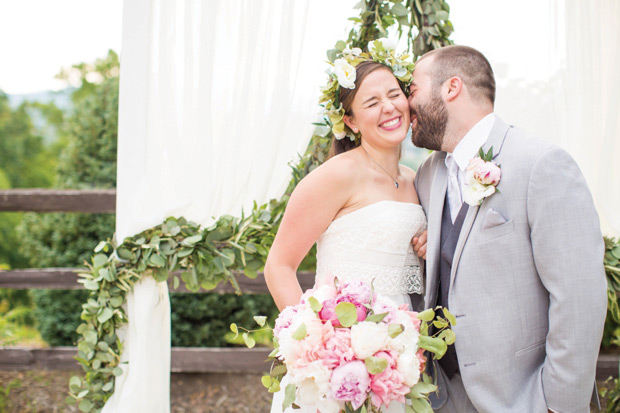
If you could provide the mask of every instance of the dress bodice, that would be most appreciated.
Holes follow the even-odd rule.
[[[372,282],[376,292],[384,295],[422,293],[423,284],[422,279],[423,268],[421,262],[413,250],[411,240],[413,236],[421,234],[426,227],[426,218],[421,206],[416,204],[387,200],[383,200],[369,205],[334,220],[317,241],[317,283],[323,277],[334,275],[340,280],[360,280],[368,283]]]

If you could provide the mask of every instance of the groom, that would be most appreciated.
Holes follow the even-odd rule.
[[[428,219],[426,307],[445,306],[456,316],[456,341],[439,363],[439,411],[458,412],[588,412],[595,381],[596,362],[606,313],[606,280],[602,263],[604,248],[597,215],[586,183],[576,163],[565,151],[504,122],[494,114],[495,80],[490,64],[479,51],[465,46],[448,46],[425,54],[415,65],[410,100],[414,145],[436,151],[419,168],[415,184]],[[486,155],[492,148],[492,162],[500,166],[501,176],[489,185],[497,184],[497,192],[482,194],[467,167],[482,147]],[[498,177],[498,170],[486,163],[483,168]],[[486,196],[477,204],[475,194]]]

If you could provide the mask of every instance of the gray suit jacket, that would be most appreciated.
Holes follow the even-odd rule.
[[[470,207],[459,238],[452,266],[449,308],[458,320],[454,328],[460,372],[467,394],[480,412],[546,412],[548,407],[557,412],[587,412],[595,378],[596,364],[606,312],[606,279],[602,262],[604,249],[598,216],[585,181],[576,163],[565,151],[547,142],[537,139],[497,118],[484,150],[493,146],[495,162],[501,165],[502,174],[497,193],[484,200],[481,206]],[[438,292],[441,215],[447,187],[447,173],[444,162],[446,152],[435,152],[420,166],[416,179],[416,188],[428,219],[428,236],[425,308],[434,307]]]

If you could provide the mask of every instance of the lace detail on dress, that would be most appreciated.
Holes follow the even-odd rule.
[[[342,280],[361,280],[373,284],[375,291],[380,294],[409,294],[414,293],[423,294],[423,265],[413,251],[410,240],[413,236],[421,233],[426,227],[426,220],[423,210],[419,205],[392,201],[382,201],[367,206],[333,221],[317,242],[317,280],[332,274]]]

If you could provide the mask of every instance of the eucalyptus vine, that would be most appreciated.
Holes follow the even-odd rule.
[[[123,345],[116,332],[128,319],[122,306],[126,299],[126,295],[143,276],[151,276],[159,282],[172,278],[175,289],[182,281],[189,291],[210,290],[224,282],[229,282],[240,293],[236,277],[241,274],[253,279],[263,265],[276,233],[289,196],[298,182],[326,159],[332,137],[331,127],[318,122],[307,150],[292,167],[293,177],[283,197],[259,206],[255,204],[249,216],[234,217],[227,215],[221,217],[211,226],[204,228],[183,218],[168,218],[162,224],[127,238],[120,245],[110,239],[99,244],[85,271],[79,274],[80,281],[91,294],[82,307],[81,322],[77,330],[80,335],[77,358],[85,373],[84,377],[75,376],[70,379],[67,403],[76,404],[84,412],[99,411],[114,392],[114,379],[122,373],[119,363]],[[336,49],[328,51],[328,58],[349,46],[367,50],[368,42],[385,36],[389,27],[396,25],[400,36],[407,27],[408,44],[416,56],[435,48],[451,43],[448,37],[453,29],[448,17],[449,7],[444,0],[362,0],[360,4],[361,15],[351,19],[355,24],[346,41],[339,41]]]

